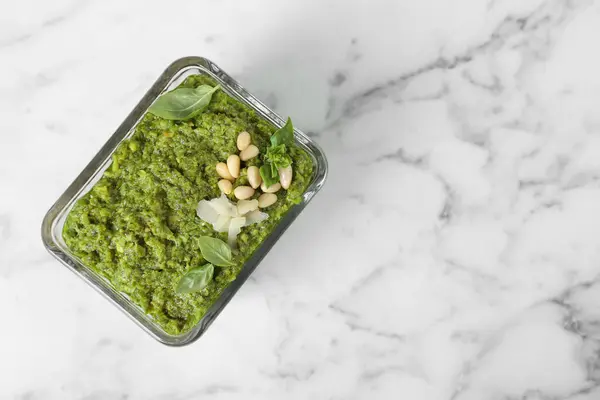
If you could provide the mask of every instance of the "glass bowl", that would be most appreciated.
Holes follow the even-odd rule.
[[[314,168],[313,176],[301,202],[290,209],[273,231],[263,242],[244,265],[238,276],[223,292],[198,323],[191,329],[179,335],[169,334],[126,295],[116,290],[109,281],[81,262],[67,247],[62,237],[63,226],[67,216],[76,201],[94,186],[111,163],[111,156],[121,142],[132,135],[137,124],[157,97],[166,91],[174,89],[189,75],[206,75],[218,82],[227,94],[254,109],[257,114],[277,127],[283,127],[285,120],[267,107],[245,89],[236,81],[210,60],[199,57],[186,57],[175,61],[164,71],[150,89],[96,155],[58,199],[46,214],[42,224],[42,240],[48,251],[65,266],[85,281],[117,307],[155,339],[166,345],[179,346],[190,344],[202,335],[247,279],[270,249],[324,184],[327,173],[327,161],[320,147],[305,134],[296,128],[294,132],[296,143],[312,157]]]

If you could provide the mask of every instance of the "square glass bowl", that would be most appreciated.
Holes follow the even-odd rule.
[[[323,185],[327,174],[327,161],[320,147],[298,129],[294,131],[296,143],[309,154],[313,162],[314,170],[312,178],[301,203],[291,208],[272,232],[263,242],[245,264],[236,279],[230,284],[202,318],[191,330],[179,335],[173,335],[166,332],[149,316],[126,295],[116,290],[109,281],[81,262],[67,247],[62,237],[62,231],[66,218],[76,201],[91,189],[111,163],[111,156],[121,142],[132,135],[136,126],[156,98],[164,92],[174,89],[189,75],[207,75],[220,84],[224,92],[255,110],[257,114],[277,127],[282,127],[285,122],[283,118],[275,113],[247,91],[241,85],[208,59],[197,57],[186,57],[173,62],[163,73],[96,155],[48,211],[42,223],[42,238],[45,246],[52,255],[110,301],[156,340],[166,345],[181,346],[191,343],[200,337],[227,304],[279,238]]]

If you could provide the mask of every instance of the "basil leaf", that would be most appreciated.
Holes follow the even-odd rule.
[[[210,103],[213,93],[217,91],[220,87],[219,85],[212,87],[208,85],[202,85],[195,88],[179,88],[161,95],[150,107],[148,111],[153,114],[159,117],[170,120],[185,120],[193,117],[205,109]]]
[[[280,145],[268,148],[265,158],[267,162],[269,162],[275,166],[275,172],[280,168],[284,168],[289,166],[292,162],[291,157],[287,154],[286,149],[286,144],[280,144]]]
[[[275,176],[272,175],[272,171],[273,165],[267,162],[261,166],[259,170],[262,179],[267,187],[271,186],[279,181],[279,179],[276,169],[275,172],[276,172]]]
[[[191,269],[183,275],[178,284],[176,289],[177,293],[190,293],[202,290],[212,281],[214,273],[214,266],[208,262],[207,264],[197,267]]]
[[[281,144],[290,145],[294,142],[294,130],[291,119],[288,117],[286,124],[272,135],[270,139],[271,143],[273,147],[277,146]]]
[[[206,236],[201,236],[198,241],[202,255],[207,261],[217,266],[230,266],[234,265],[232,258],[231,248],[226,243],[219,239]]]
[[[278,169],[290,166],[292,162],[291,158],[287,153],[286,145],[291,146],[294,140],[293,127],[292,120],[288,117],[286,124],[272,135],[270,139],[271,144],[264,157],[264,163],[259,170],[261,177],[267,187],[271,186],[279,181]]]

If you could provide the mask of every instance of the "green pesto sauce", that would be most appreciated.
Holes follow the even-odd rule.
[[[170,334],[183,333],[194,326],[223,291],[237,276],[245,263],[260,244],[272,231],[287,211],[301,200],[312,176],[313,167],[310,155],[294,145],[289,151],[293,161],[294,176],[290,190],[277,192],[278,201],[264,211],[270,215],[266,221],[243,228],[238,237],[238,249],[234,251],[235,267],[215,268],[214,280],[200,292],[185,294],[176,293],[177,284],[187,270],[205,263],[195,238],[205,235],[227,240],[226,233],[219,234],[208,224],[198,218],[195,211],[199,201],[220,196],[215,165],[233,154],[237,154],[236,141],[239,132],[248,131],[262,155],[266,152],[270,137],[276,129],[248,107],[219,90],[213,95],[209,108],[188,121],[168,121],[147,113],[137,126],[133,135],[119,146],[113,156],[111,165],[94,187],[77,202],[68,216],[63,231],[63,237],[68,247],[86,265],[108,279],[116,289],[126,294]],[[181,86],[194,87],[203,84],[215,85],[211,78],[195,75],[187,78]],[[233,186],[248,184],[244,168]],[[261,166],[261,155],[244,164]]]

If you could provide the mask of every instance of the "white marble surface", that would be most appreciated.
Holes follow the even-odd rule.
[[[0,8],[0,399],[173,400],[208,399],[600,400],[600,1],[556,0],[191,1],[5,0]],[[168,348],[157,343],[46,253],[40,241],[40,223],[47,209],[90,159],[168,63],[186,54],[210,57],[279,112],[293,116],[298,126],[313,133],[328,155],[331,170],[327,184],[202,339],[187,348]]]

